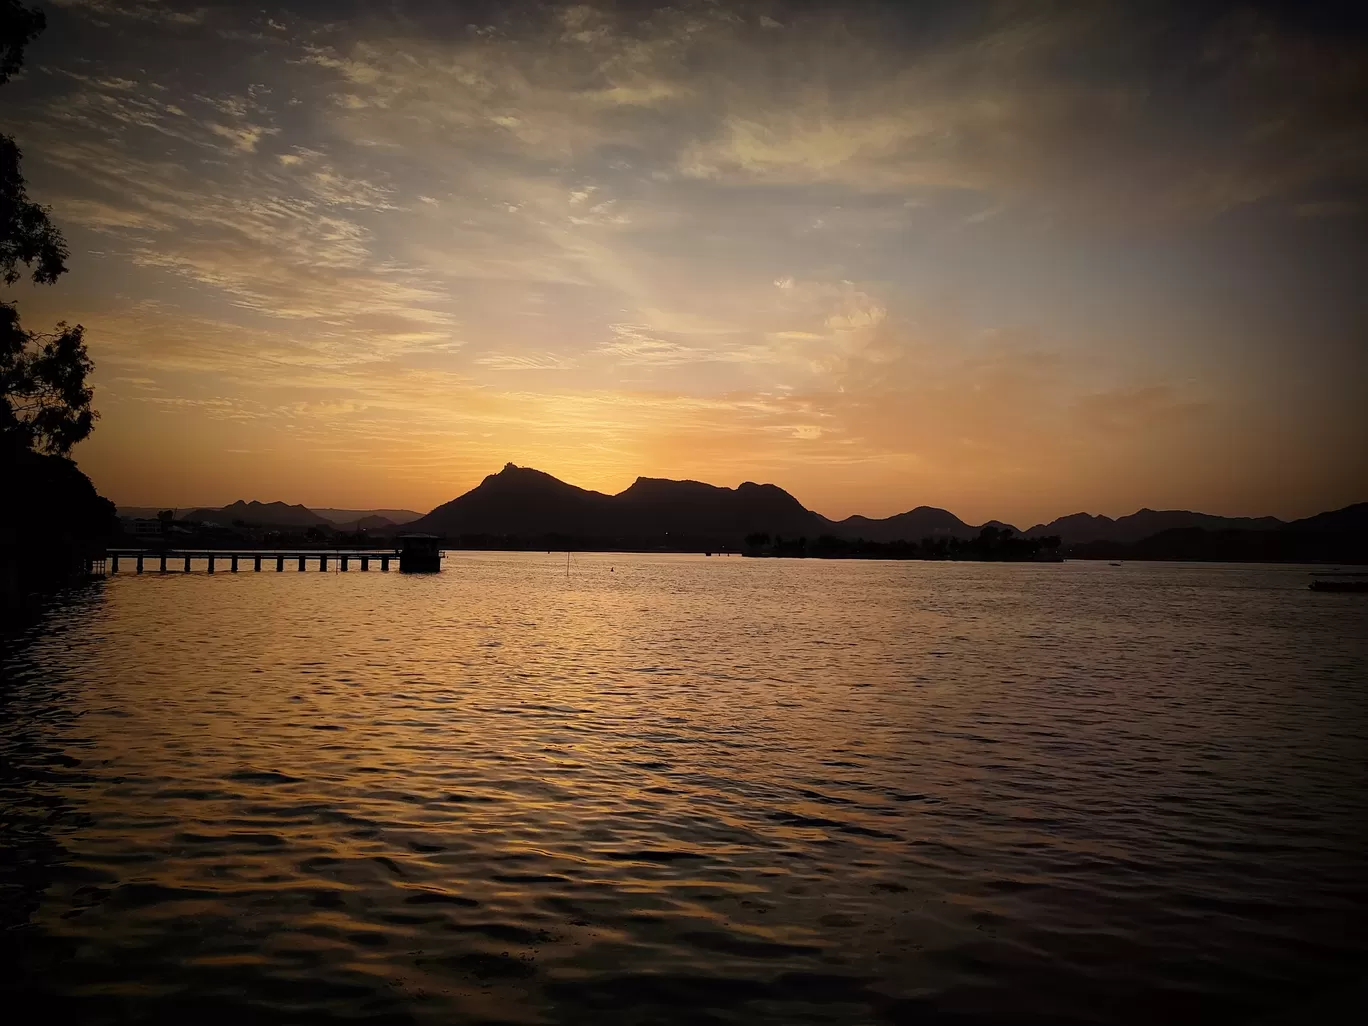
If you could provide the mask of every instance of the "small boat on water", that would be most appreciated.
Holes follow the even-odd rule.
[[[1310,583],[1309,588],[1314,591],[1368,593],[1368,572],[1333,572],[1313,575],[1315,579]]]
[[[1350,580],[1318,579],[1312,581],[1309,587],[1312,591],[1368,593],[1368,580]]]

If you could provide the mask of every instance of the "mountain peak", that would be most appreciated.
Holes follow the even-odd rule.
[[[498,473],[487,475],[481,485],[529,484],[534,483],[564,485],[558,479],[542,471],[527,467],[521,467],[509,461]]]

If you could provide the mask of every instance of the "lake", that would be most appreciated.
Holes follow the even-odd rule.
[[[8,1000],[40,1001],[47,1021],[225,1023],[1227,1023],[1298,1011],[1354,985],[1368,969],[1368,599],[1307,591],[1308,568],[1083,563],[1017,564],[767,560],[696,556],[458,552],[439,575],[315,572],[119,575],[53,603],[28,633],[6,643],[0,692],[0,920]]]

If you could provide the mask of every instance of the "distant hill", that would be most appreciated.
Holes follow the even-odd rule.
[[[354,529],[372,531],[391,529],[398,526],[393,520],[379,515],[372,515],[361,518],[355,522]]]
[[[841,538],[853,540],[857,539],[885,543],[897,541],[917,541],[933,537],[951,537],[963,539],[976,537],[982,528],[969,525],[944,509],[920,505],[912,510],[883,519],[873,519],[857,515],[830,524],[829,533]],[[990,525],[1000,527],[1011,527],[995,521]]]
[[[182,508],[175,510],[177,519],[197,519],[202,521],[225,522],[221,518],[228,515],[225,511],[244,505],[250,510],[253,506],[273,510],[277,508],[304,510],[316,519],[306,520],[305,527],[321,522],[354,531],[359,523],[362,530],[380,530],[404,525],[420,518],[424,514],[408,509],[365,509],[357,510],[322,508],[312,509],[302,506],[287,506],[283,503],[239,503],[229,507],[216,508],[210,507]],[[140,518],[155,518],[160,511],[170,507],[118,506],[117,511],[119,517]],[[284,524],[273,522],[271,526],[296,526],[291,521]],[[249,519],[237,517],[249,523],[256,523]]]
[[[1274,530],[1285,526],[1283,521],[1273,517],[1255,518],[1232,518],[1179,510],[1154,510],[1146,508],[1114,520],[1108,517],[1078,513],[1056,519],[1048,524],[1037,525],[1026,531],[1027,537],[1059,536],[1065,547],[1102,541],[1128,544],[1140,541],[1161,532],[1197,528],[1208,531],[1235,530]]]
[[[1306,532],[1368,532],[1368,502],[1349,505],[1341,509],[1324,513],[1294,521],[1286,525],[1285,529],[1289,531]]]
[[[338,526],[351,528],[360,521],[366,521],[375,518],[382,519],[396,526],[404,525],[423,517],[422,513],[406,509],[339,509],[318,507],[312,510]],[[362,529],[375,529],[364,524]]]
[[[475,534],[534,538],[559,533],[583,537],[598,537],[611,533],[611,498],[601,493],[572,486],[542,472],[509,464],[498,473],[487,476],[476,488],[438,507],[409,526],[412,530],[451,537]]]
[[[657,536],[722,540],[735,544],[753,532],[816,538],[830,522],[803,507],[790,493],[772,484],[743,483],[734,489],[695,482],[640,477],[626,490],[614,497],[617,534],[628,537]]]
[[[333,526],[325,517],[300,505],[289,505],[280,501],[267,503],[240,500],[219,509],[203,508],[190,511],[179,519],[219,524],[229,526],[237,522],[256,527],[287,527],[304,528],[318,526]]]

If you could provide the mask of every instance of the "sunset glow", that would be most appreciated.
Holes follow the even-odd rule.
[[[612,493],[638,476],[776,482],[825,516],[888,515],[923,503],[1025,526],[1080,509],[1117,515],[1145,506],[1291,518],[1361,500],[1368,475],[1365,194],[1368,148],[1360,104],[1368,79],[1360,50],[1313,19],[1246,12],[1156,15],[1151,5],[910,4],[900,8],[681,5],[677,8],[418,4],[247,6],[59,0],[4,99],[4,120],[24,150],[29,185],[71,243],[71,272],[54,287],[17,289],[26,325],[83,322],[94,362],[99,428],[74,454],[102,492],[122,504],[208,505],[253,498],[321,506],[431,509],[510,461]]]

